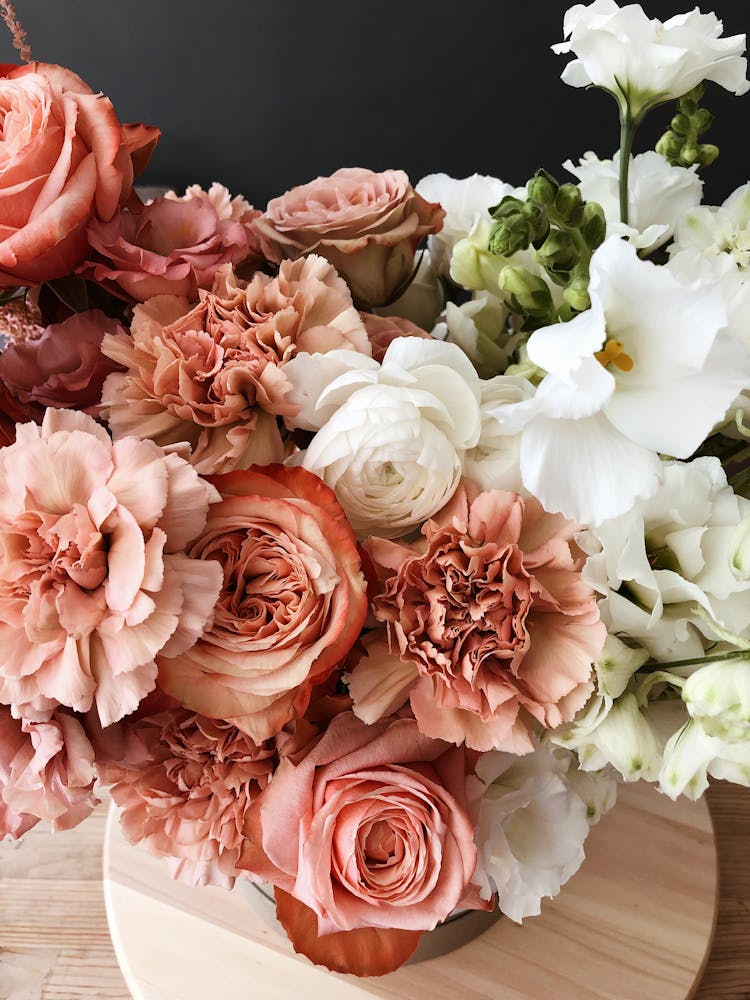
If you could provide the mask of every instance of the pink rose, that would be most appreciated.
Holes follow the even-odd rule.
[[[184,549],[202,530],[213,491],[178,454],[167,455],[152,442],[126,438],[113,444],[105,430],[86,414],[70,410],[47,409],[42,425],[18,424],[16,442],[0,451],[0,688],[0,702],[14,706],[14,713],[30,721],[47,722],[60,705],[83,713],[95,706],[103,727],[130,713],[156,684],[156,655],[162,651],[178,655],[194,642],[210,620],[221,583],[219,566],[197,562],[184,555]]]
[[[358,303],[364,306],[381,306],[397,298],[414,271],[416,249],[423,238],[441,230],[445,213],[439,205],[430,203],[415,192],[404,171],[390,170],[380,173],[358,168],[339,169],[330,177],[320,177],[269,202],[265,213],[255,223],[264,253],[270,261],[278,264],[285,258],[295,258],[311,252],[326,257],[347,280]]]
[[[100,352],[104,334],[125,333],[120,324],[97,310],[74,314],[62,323],[39,329],[39,337],[10,345],[0,356],[0,378],[14,397],[27,407],[29,414],[41,419],[45,407],[74,408],[97,415],[104,379],[119,367]]]
[[[350,689],[358,715],[370,723],[408,698],[422,732],[484,751],[495,748],[523,754],[532,750],[533,720],[549,729],[571,719],[590,694],[592,667],[606,637],[594,594],[581,577],[583,557],[573,541],[576,526],[557,515],[546,514],[537,500],[499,491],[480,493],[465,483],[442,513],[422,527],[423,539],[412,545],[373,538],[365,545],[384,579],[382,591],[373,603],[376,617],[387,625],[391,654],[376,640],[370,640],[369,655],[352,672]]]
[[[270,779],[277,759],[273,741],[259,746],[229,722],[209,719],[180,709],[122,724],[130,729],[129,756],[117,765],[110,765],[105,772],[106,780],[114,783],[110,793],[120,808],[120,821],[124,834],[131,843],[141,843],[152,853],[169,859],[172,876],[191,885],[218,885],[231,889],[238,874],[236,867],[245,838],[245,814]]]
[[[79,721],[69,713],[59,710],[46,722],[37,723],[12,719],[8,707],[0,705],[0,840],[7,834],[15,838],[41,820],[50,821],[53,832],[75,827],[92,812],[98,802],[93,790],[95,779],[94,752]]]
[[[360,316],[368,336],[373,359],[381,364],[389,346],[394,340],[405,337],[415,337],[419,339],[432,339],[431,335],[407,319],[395,316],[382,317],[371,313],[361,312]]]
[[[364,975],[379,975],[397,968],[414,951],[422,932],[432,929],[457,907],[487,908],[472,883],[477,857],[467,799],[467,770],[464,752],[420,733],[413,718],[387,719],[368,727],[349,712],[335,717],[322,737],[301,759],[283,758],[272,781],[256,802],[239,867],[276,885],[279,917],[297,950],[334,970]]]
[[[114,438],[129,436],[147,437],[164,446],[186,441],[191,447],[190,461],[200,473],[209,474],[283,460],[284,451],[275,415],[296,413],[296,406],[285,401],[289,386],[280,368],[272,364],[244,329],[220,315],[221,300],[202,291],[200,303],[191,310],[187,299],[162,295],[135,307],[130,336],[123,332],[104,336],[101,352],[125,370],[109,376],[103,385],[102,406]]]
[[[257,743],[277,734],[287,722],[305,712],[314,685],[322,683],[350,650],[361,630],[367,608],[366,589],[354,535],[332,491],[315,476],[302,469],[275,465],[216,477],[211,480],[223,499],[211,509],[205,529],[189,549],[190,557],[222,568],[223,585],[212,624],[193,648],[172,659],[168,654],[159,660],[159,686],[193,711],[215,718],[234,719]]]
[[[159,131],[143,127],[126,129],[120,123],[108,98],[95,94],[77,75],[59,66],[41,63],[0,67],[0,111],[2,115],[2,141],[0,145],[0,287],[38,283],[67,275],[83,260],[87,252],[86,228],[91,218],[109,220],[130,195],[134,173],[131,157],[154,145]],[[139,156],[139,167],[145,167],[147,156]]]
[[[170,196],[155,199],[138,214],[124,209],[108,222],[93,220],[88,231],[89,242],[98,255],[88,260],[80,270],[84,275],[113,287],[134,301],[144,302],[155,296],[168,294],[186,297],[194,302],[199,288],[210,289],[219,268],[226,264],[238,265],[251,255],[255,237],[250,222],[259,214],[242,200],[248,211],[238,208],[238,218],[233,217],[232,203],[227,204],[228,215],[221,215],[223,201],[197,188],[183,200]]]

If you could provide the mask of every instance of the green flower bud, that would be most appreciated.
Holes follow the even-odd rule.
[[[687,679],[682,690],[682,696],[690,714],[708,735],[733,743],[750,741],[750,662],[742,660],[729,660],[710,663],[700,668]]]
[[[543,278],[533,274],[525,268],[511,265],[504,268],[500,274],[498,284],[512,310],[523,315],[534,317],[545,317],[551,314],[554,310],[550,288]]]
[[[698,153],[699,163],[703,166],[707,166],[715,161],[719,154],[719,148],[713,144],[700,144]]]
[[[567,183],[560,187],[555,200],[555,208],[566,224],[577,228],[583,222],[583,200],[579,189],[575,184]]]
[[[493,219],[500,220],[515,216],[522,210],[524,203],[520,200],[512,195],[508,195],[496,206],[489,209],[491,215]]]
[[[532,238],[532,229],[528,220],[519,215],[496,223],[491,231],[488,246],[490,253],[510,258],[514,253],[528,248]]]
[[[567,232],[560,230],[552,230],[537,252],[537,259],[557,284],[567,285],[571,270],[577,265],[579,258],[579,252],[574,240]]]
[[[532,201],[545,206],[551,205],[554,201],[559,188],[559,184],[551,174],[541,168],[528,185],[528,198]]]
[[[688,165],[694,164],[698,159],[698,146],[694,143],[691,142],[684,145],[681,151],[680,158],[682,162]]]
[[[606,219],[602,206],[595,202],[587,202],[584,208],[584,219],[581,229],[581,234],[589,249],[593,252],[603,243],[606,236]]]
[[[700,134],[706,131],[711,125],[715,117],[706,108],[699,108],[692,117],[692,124],[696,131]]]
[[[569,286],[564,291],[563,296],[566,303],[577,312],[582,312],[586,310],[590,307],[591,303],[590,297],[588,292],[589,276],[587,272],[585,275],[581,274],[575,277]]]
[[[691,127],[691,120],[685,113],[679,113],[673,117],[670,124],[671,131],[680,136],[686,136],[689,134]]]

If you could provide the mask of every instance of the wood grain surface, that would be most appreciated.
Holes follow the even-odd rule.
[[[20,843],[0,843],[0,999],[9,1000],[127,1000],[130,996],[118,968],[107,928],[101,878],[101,859],[107,807],[105,803],[79,830],[53,836],[37,828]],[[716,782],[707,795],[716,832],[720,869],[720,896],[717,930],[708,963],[695,1000],[750,1000],[750,790]],[[658,993],[651,993],[642,1000],[659,1000]]]

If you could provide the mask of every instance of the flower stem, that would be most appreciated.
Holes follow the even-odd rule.
[[[635,135],[640,121],[640,117],[634,118],[631,113],[629,105],[621,106],[620,115],[619,187],[620,215],[622,223],[627,225],[629,220],[629,208],[628,185],[630,161]]]
[[[656,668],[662,671],[685,667],[729,660],[750,660],[750,650],[737,650],[700,657],[674,661],[656,662],[646,664],[643,669]]]

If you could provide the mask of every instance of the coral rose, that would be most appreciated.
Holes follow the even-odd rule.
[[[83,265],[81,273],[136,301],[143,302],[157,295],[170,294],[196,300],[198,288],[209,289],[219,268],[228,263],[236,265],[250,257],[255,237],[250,223],[257,214],[248,204],[246,212],[235,205],[240,218],[234,218],[232,204],[226,191],[229,215],[223,214],[228,208],[215,192],[213,198],[198,187],[183,199],[172,197],[157,198],[136,214],[125,209],[107,222],[93,220],[88,230],[88,240],[97,254]]]
[[[422,238],[440,231],[445,213],[439,205],[430,203],[415,192],[404,171],[390,170],[380,173],[360,168],[347,168],[294,189],[269,202],[266,211],[255,223],[266,258],[275,263],[312,252],[326,257],[347,280],[358,303],[364,306],[380,306],[392,301],[405,287],[415,268],[415,252]]]
[[[255,804],[239,867],[275,884],[279,917],[297,950],[331,969],[365,975],[380,975],[401,965],[414,950],[422,932],[433,928],[458,906],[488,908],[471,884],[477,858],[473,837],[474,827],[468,813],[465,752],[420,734],[414,719],[388,719],[368,727],[349,712],[336,716],[320,740],[300,759],[283,758],[273,780]]]
[[[381,364],[388,348],[394,340],[405,337],[415,337],[419,339],[432,339],[431,335],[407,319],[395,316],[382,317],[371,313],[362,312],[360,315],[368,336],[373,359]]]
[[[94,752],[79,721],[69,713],[58,709],[48,722],[36,723],[12,719],[8,708],[0,705],[0,840],[5,835],[16,837],[40,820],[50,821],[53,832],[75,827],[92,812],[98,802],[93,790],[95,779]]]
[[[269,781],[276,762],[274,741],[259,746],[229,722],[209,719],[180,709],[141,719],[131,725],[129,757],[104,771],[106,780],[114,782],[110,793],[120,808],[120,821],[124,834],[131,843],[141,843],[154,854],[170,859],[171,876],[192,885],[219,885],[231,889],[238,874],[236,866],[245,837],[245,816],[250,806]]]
[[[203,528],[213,491],[178,454],[167,455],[152,442],[124,439],[113,444],[105,430],[86,414],[68,410],[47,409],[42,425],[18,424],[16,442],[0,451],[0,649],[0,702],[12,705],[15,714],[32,721],[47,721],[60,705],[85,713],[94,705],[104,727],[132,711],[156,683],[155,656],[162,651],[178,654],[194,642],[210,619],[222,579],[218,565],[190,560],[182,551]]]
[[[145,167],[148,157],[138,155],[154,146],[159,131],[142,127],[123,128],[108,98],[95,94],[77,75],[57,65],[33,63],[22,66],[0,66],[0,109],[2,120],[2,138],[0,142],[0,287],[38,283],[67,275],[84,259],[88,248],[86,228],[91,218],[109,220],[130,195],[134,173],[131,156],[138,156],[140,169]]]
[[[15,398],[25,405],[30,416],[41,419],[45,407],[74,408],[97,415],[104,381],[118,366],[100,352],[104,333],[127,335],[121,325],[97,309],[74,314],[62,323],[39,329],[39,336],[12,344],[0,356],[0,379]]]
[[[569,720],[588,698],[593,662],[603,647],[606,635],[593,592],[581,578],[583,556],[573,543],[576,526],[557,515],[546,514],[537,500],[499,491],[481,493],[465,484],[444,511],[422,528],[423,539],[411,545],[372,538],[366,547],[386,581],[373,605],[376,617],[387,625],[393,657],[377,647],[353,670],[351,691],[358,715],[371,722],[383,711],[384,692],[396,690],[408,696],[421,731],[482,751],[498,748],[521,754],[532,750],[533,720],[549,729]]]
[[[323,682],[349,651],[359,635],[367,609],[366,589],[354,535],[332,491],[313,475],[301,469],[269,466],[212,478],[223,499],[211,508],[205,530],[189,549],[190,557],[221,568],[224,582],[212,625],[192,649],[175,658],[167,654],[159,660],[159,686],[188,708],[214,718],[233,719],[259,743],[280,731],[288,721],[304,712],[313,686]]]

